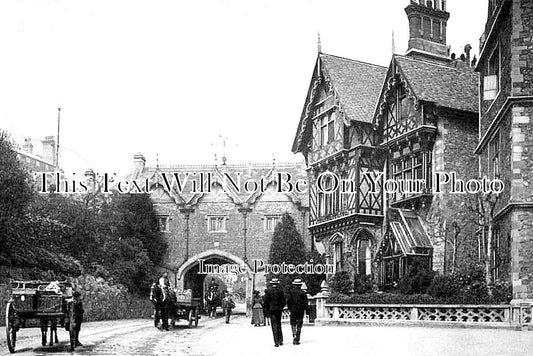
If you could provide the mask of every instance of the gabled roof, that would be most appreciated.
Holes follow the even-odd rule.
[[[418,100],[433,102],[438,106],[477,113],[479,104],[478,97],[478,74],[471,68],[461,64],[456,66],[452,63],[446,64],[399,55],[394,55],[393,59],[410,86]]]
[[[319,56],[322,61],[322,68],[329,76],[333,86],[339,96],[348,119],[358,121],[372,123],[372,115],[375,104],[379,97],[380,89],[387,71],[386,67],[326,54],[320,54]]]
[[[319,53],[309,88],[293,145],[292,152],[298,152],[301,143],[310,133],[310,126],[307,122],[312,114],[310,112],[315,96],[316,83],[319,79],[318,72],[330,82],[339,99],[339,105],[345,116],[343,121],[350,122],[351,120],[371,123],[376,102],[378,100],[383,81],[388,68],[377,65],[327,54]]]

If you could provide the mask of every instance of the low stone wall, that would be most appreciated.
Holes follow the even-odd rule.
[[[407,305],[379,305],[357,304],[328,304],[324,299],[324,303],[317,303],[322,307],[317,311],[318,317],[315,322],[320,325],[331,324],[370,322],[368,323],[381,322],[395,324],[409,324],[465,326],[527,328],[532,326],[532,305]]]

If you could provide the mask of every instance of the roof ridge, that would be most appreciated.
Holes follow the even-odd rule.
[[[381,68],[388,68],[388,66],[383,66],[376,64],[360,60],[353,59],[336,55],[325,53],[320,53],[320,55],[324,55],[337,58],[339,59],[346,60],[354,62],[359,62],[357,63],[365,64]]]
[[[463,67],[463,68],[455,66],[451,66],[446,64],[442,64],[437,62],[424,60],[416,58],[413,58],[409,56],[394,54],[394,58],[398,57],[404,59],[412,61],[420,62],[421,63],[440,67],[448,69],[452,69],[465,72],[464,68],[465,69],[471,69],[470,72],[474,73],[476,72],[472,69],[474,68],[467,67]]]

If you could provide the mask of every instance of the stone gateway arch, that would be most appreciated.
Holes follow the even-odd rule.
[[[171,283],[178,289],[191,289],[195,298],[204,298],[206,285],[213,277],[222,288],[226,288],[249,306],[253,289],[263,291],[266,287],[264,274],[251,274],[251,261],[260,260],[267,262],[274,228],[280,220],[283,213],[287,212],[293,217],[307,248],[311,248],[312,242],[308,232],[308,193],[279,189],[274,179],[281,176],[286,181],[294,181],[308,177],[302,163],[195,165],[177,165],[149,167],[141,154],[135,154],[134,159],[134,169],[130,179],[144,182],[149,188],[158,219],[160,228],[169,246],[160,270],[168,272]],[[212,266],[233,265],[248,265],[249,272],[244,273],[226,273],[222,274],[200,273],[200,261]],[[264,183],[260,190],[250,191],[254,186],[253,182]]]

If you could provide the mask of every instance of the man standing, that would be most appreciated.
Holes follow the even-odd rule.
[[[266,290],[265,294],[264,307],[265,316],[270,318],[270,322],[272,330],[275,346],[277,347],[283,344],[283,338],[281,326],[281,318],[283,309],[285,305],[285,296],[283,290],[279,287],[280,281],[276,278],[272,278],[270,282],[270,287]]]
[[[79,340],[79,334],[83,320],[84,311],[81,297],[81,293],[78,291],[74,291],[73,294],[73,304],[72,304],[74,320],[70,322],[74,322],[74,336],[73,334],[75,346],[83,346]]]
[[[287,306],[290,312],[290,322],[292,330],[293,338],[293,345],[300,345],[300,337],[301,331],[303,324],[303,319],[306,311],[308,313],[308,301],[306,293],[301,289],[302,283],[301,279],[298,278],[293,281],[291,290],[287,299]]]
[[[227,291],[223,291],[222,307],[224,312],[226,325],[227,324],[229,324],[230,317],[232,312],[232,309],[235,308],[235,304],[231,297]]]

